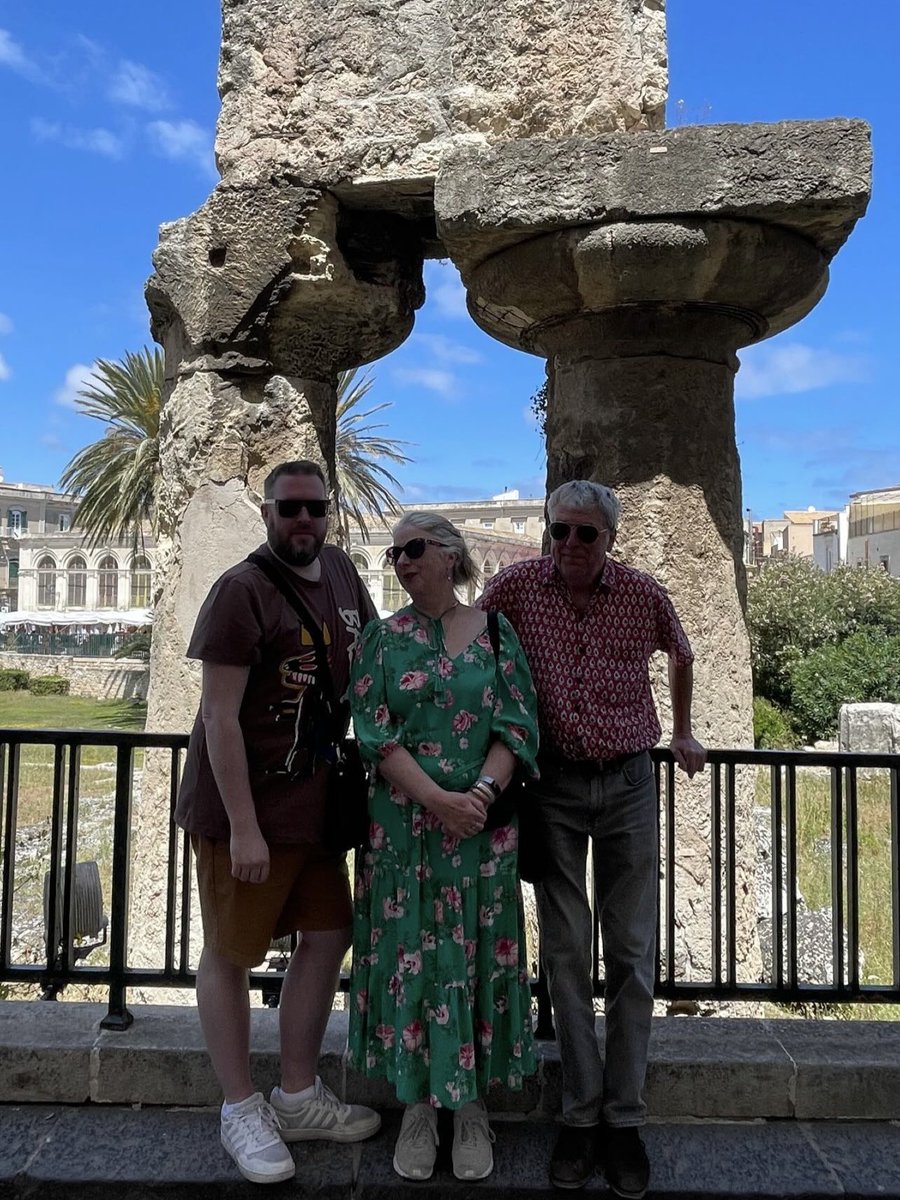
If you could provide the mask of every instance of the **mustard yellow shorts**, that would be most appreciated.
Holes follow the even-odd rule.
[[[250,968],[263,960],[273,939],[297,932],[329,931],[347,928],[352,924],[352,905],[346,859],[309,844],[270,845],[270,871],[265,883],[246,883],[233,878],[228,843],[192,833],[191,841],[195,856],[205,946],[209,946],[228,961]]]

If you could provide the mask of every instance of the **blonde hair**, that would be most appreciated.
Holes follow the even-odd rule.
[[[477,582],[479,573],[478,568],[466,542],[461,533],[449,520],[437,513],[422,510],[405,513],[394,527],[394,538],[400,528],[411,527],[430,535],[444,547],[455,553],[451,577],[454,588]]]

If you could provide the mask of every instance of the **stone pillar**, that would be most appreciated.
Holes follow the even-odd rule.
[[[262,188],[219,188],[196,215],[164,228],[147,292],[155,337],[165,346],[168,394],[160,432],[159,563],[163,591],[156,604],[147,729],[181,731],[191,728],[199,698],[199,666],[184,657],[200,603],[219,574],[254,549],[265,537],[258,508],[265,476],[277,461],[305,457],[319,461],[334,481],[336,373],[384,355],[405,339],[424,296],[420,238],[401,217],[345,212],[335,197],[321,190],[270,181]],[[135,836],[135,858],[142,866],[134,881],[132,961],[159,966],[164,942],[158,915],[164,910],[165,858],[169,823],[167,758],[159,754],[146,756]]]
[[[438,228],[464,277],[471,316],[487,332],[510,345],[546,357],[549,387],[546,425],[549,491],[568,478],[592,478],[616,488],[624,506],[615,554],[658,578],[671,593],[696,654],[694,733],[709,746],[752,746],[752,694],[749,647],[743,615],[745,593],[740,468],[734,433],[733,385],[738,348],[785,328],[805,315],[823,294],[827,279],[828,239],[812,237],[808,195],[792,214],[781,198],[779,220],[760,220],[764,205],[746,166],[763,170],[787,151],[772,130],[744,135],[755,145],[749,153],[732,143],[725,154],[714,129],[705,158],[693,132],[562,142],[548,148],[534,143],[450,155],[436,185]],[[711,838],[707,779],[679,786],[676,814],[676,966],[683,978],[707,977],[710,969]],[[758,978],[754,873],[753,780],[748,777],[738,792],[737,948],[740,978]],[[662,661],[654,677],[665,730],[671,721]]]

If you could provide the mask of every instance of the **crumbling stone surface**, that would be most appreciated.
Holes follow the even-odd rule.
[[[462,272],[507,244],[569,226],[689,217],[728,218],[776,225],[806,237],[828,261],[835,255],[866,208],[871,190],[871,148],[869,125],[856,119],[747,125],[695,126],[660,131],[561,139],[552,143],[535,139],[497,146],[456,145],[445,152],[434,190],[438,229]]]
[[[887,703],[853,703],[841,705],[839,717],[839,747],[840,751],[879,753],[900,753],[900,705]]]
[[[457,138],[482,144],[527,137],[550,138],[662,127],[667,78],[664,0],[494,0],[334,0],[223,0],[223,39],[218,83],[222,101],[216,149],[222,176],[231,181],[258,181],[287,170],[308,182],[330,183],[341,178],[416,178],[434,174],[444,148]]]

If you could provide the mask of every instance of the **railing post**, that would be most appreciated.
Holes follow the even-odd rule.
[[[99,1022],[102,1028],[121,1031],[128,1028],[134,1019],[127,1007],[125,979],[127,960],[128,914],[130,887],[130,856],[133,777],[133,747],[127,744],[119,744],[116,753],[116,777],[113,846],[110,953],[110,983],[107,1015]]]

